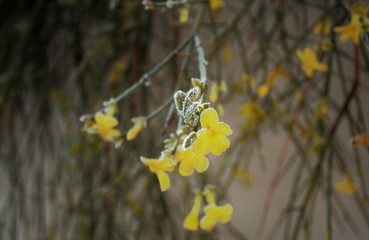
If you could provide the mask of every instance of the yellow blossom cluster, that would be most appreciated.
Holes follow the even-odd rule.
[[[103,140],[107,142],[114,142],[118,146],[122,143],[121,134],[119,130],[115,128],[118,124],[118,120],[114,116],[116,110],[116,106],[114,100],[109,101],[104,103],[105,107],[104,109],[95,113],[94,116],[88,115],[83,115],[80,119],[84,124],[83,131],[84,131],[90,134],[95,134],[100,135]]]
[[[148,159],[141,156],[141,161],[147,166],[149,167],[150,171],[157,175],[162,191],[168,190],[170,185],[170,179],[164,172],[172,172],[175,166],[179,165],[179,173],[183,176],[189,176],[196,172],[201,173],[206,171],[209,165],[209,161],[205,155],[209,153],[218,156],[224,152],[230,146],[230,142],[227,136],[231,135],[232,131],[228,124],[219,121],[218,115],[215,109],[209,108],[202,111],[200,118],[201,129],[196,132],[196,137],[192,145],[185,148],[181,145],[176,146],[175,154],[170,157],[166,157],[167,155],[164,151],[159,159]]]
[[[233,212],[233,208],[231,204],[226,204],[222,206],[217,206],[215,199],[216,196],[214,191],[211,186],[207,186],[203,192],[197,193],[194,200],[194,204],[190,212],[186,217],[183,223],[183,227],[188,230],[192,231],[196,231],[199,229],[199,225],[203,230],[209,231],[213,230],[213,229],[218,222],[223,223],[223,224],[227,223],[231,220],[231,216]],[[203,209],[204,214],[199,223],[199,216],[201,208],[202,203],[203,195],[206,197],[207,205]]]
[[[84,124],[83,131],[89,134],[95,134],[100,135],[103,140],[107,142],[113,142],[117,148],[122,144],[123,141],[121,132],[116,128],[118,124],[118,120],[114,116],[117,110],[115,99],[111,99],[103,103],[104,108],[93,115],[83,115],[80,119]],[[137,117],[131,119],[134,125],[129,129],[126,135],[126,140],[130,141],[136,138],[142,129],[146,127],[147,117]]]

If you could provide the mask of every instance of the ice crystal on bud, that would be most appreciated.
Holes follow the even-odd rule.
[[[196,127],[198,125],[199,121],[200,112],[198,107],[199,103],[197,101],[199,97],[201,94],[201,90],[199,87],[195,87],[191,89],[186,93],[180,90],[175,93],[174,95],[174,99],[175,105],[179,115],[183,118],[183,122],[188,126],[192,128]]]
[[[178,91],[174,94],[174,100],[176,108],[179,113],[182,113],[183,109],[183,104],[186,97],[186,93],[180,90]]]
[[[186,137],[183,141],[182,147],[184,148],[182,149],[186,149],[191,146],[194,141],[196,138],[196,132],[191,132],[190,134],[186,136]]]
[[[199,117],[200,113],[198,110],[198,104],[196,103],[192,103],[194,104],[190,105],[184,113],[183,117],[184,123],[191,127],[195,127],[198,125],[199,121]]]
[[[200,94],[200,89],[197,87],[190,89],[187,93],[183,103],[183,114],[186,114],[186,110],[197,100]]]
[[[207,102],[202,104],[197,105],[197,109],[200,113],[201,112],[206,109],[210,108],[210,103]]]

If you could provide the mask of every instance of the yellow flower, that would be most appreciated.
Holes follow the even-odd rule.
[[[194,170],[195,170],[200,173],[206,171],[209,165],[209,162],[207,158],[203,155],[195,153],[192,146],[184,150],[183,150],[182,146],[181,148],[177,150],[176,157],[179,163],[180,161],[179,169],[179,173],[183,176],[189,176],[193,174]]]
[[[91,126],[90,129],[93,129],[96,133],[100,134],[103,139],[108,142],[112,142],[118,139],[120,135],[120,131],[116,129],[113,128],[118,125],[118,121],[112,116],[108,115],[101,112],[97,112],[94,118],[96,123]]]
[[[346,42],[350,37],[352,40],[355,44],[359,44],[359,40],[362,33],[363,33],[363,29],[362,25],[360,21],[360,16],[355,14],[352,17],[350,24],[349,24],[345,26],[336,27],[335,30],[337,32],[341,33],[340,40],[342,42]]]
[[[215,109],[210,108],[205,110],[201,113],[200,120],[201,125],[202,129],[197,132],[197,137],[194,143],[194,149],[197,154],[206,154],[210,152],[214,155],[219,155],[223,152],[230,146],[230,142],[227,136],[233,133],[229,125],[222,122],[219,122],[219,118],[217,113]]]
[[[213,190],[209,188],[208,187],[205,191],[206,199],[208,203],[208,204],[204,209],[205,216],[201,219],[200,223],[200,227],[205,230],[207,231],[211,231],[213,229],[217,222],[223,223],[223,224],[227,223],[231,220],[231,216],[233,212],[233,208],[231,204],[226,204],[223,206],[217,206],[215,202],[215,194]]]
[[[194,200],[194,204],[190,212],[186,217],[183,223],[183,227],[188,230],[193,231],[197,231],[199,223],[198,222],[198,217],[202,201],[202,196],[201,192],[197,194]]]
[[[336,190],[340,192],[345,193],[349,195],[353,195],[355,193],[357,189],[357,185],[353,182],[350,179],[348,175],[344,175],[344,178],[342,182],[336,182],[335,185]]]
[[[133,118],[132,121],[134,124],[134,126],[128,131],[127,136],[127,140],[129,141],[135,139],[139,133],[142,129],[142,128],[146,127],[146,118],[142,117],[136,117],[138,118]]]
[[[171,159],[167,158],[153,159],[149,159],[142,157],[140,157],[140,159],[145,165],[149,167],[150,171],[156,174],[158,178],[161,190],[163,192],[169,189],[170,187],[170,179],[166,172],[172,172],[174,169],[174,165]]]
[[[209,0],[210,7],[212,11],[217,11],[224,7],[224,0]]]
[[[200,224],[201,228],[207,231],[211,231],[213,229],[217,222],[220,222],[224,224],[228,223],[231,219],[231,216],[233,212],[233,208],[231,204],[226,204],[223,206],[209,205],[204,208],[205,216],[201,219]]]
[[[179,22],[182,23],[182,24],[187,22],[189,17],[189,9],[186,5],[186,7],[181,7],[179,10]]]
[[[324,72],[328,71],[328,67],[326,64],[320,63],[317,57],[315,52],[311,49],[310,48],[306,48],[302,51],[297,51],[297,54],[300,61],[302,65],[302,67],[305,72],[307,77],[310,78],[313,76],[315,71],[324,71]]]
[[[204,193],[206,200],[209,205],[216,205],[215,199],[216,197],[215,191],[214,191],[212,186],[211,185],[207,185],[204,190]]]

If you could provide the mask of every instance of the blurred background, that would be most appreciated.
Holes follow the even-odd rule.
[[[48,0],[0,0],[0,239],[257,239],[367,239],[369,235],[369,139],[369,78],[368,28],[363,28],[357,45],[350,39],[342,43],[337,27],[348,25],[355,14],[360,16],[364,27],[369,13],[366,1],[301,0],[194,0],[174,1],[108,0],[102,1]],[[170,174],[172,185],[169,191],[162,193],[156,178],[140,160],[140,156],[158,158],[164,146],[163,140],[176,131],[178,117],[172,104],[166,104],[177,90],[189,91],[192,79],[200,77],[199,64],[193,40],[194,33],[201,39],[207,62],[207,100],[218,110],[221,120],[229,124],[233,130],[230,148],[220,156],[210,159],[210,169],[204,173],[182,178],[176,171]],[[81,115],[99,112],[105,101],[118,96],[138,82],[138,87],[117,104],[118,128],[124,136],[132,126],[131,118],[148,115],[160,109],[133,141],[124,141],[118,149],[96,136],[82,131]],[[224,225],[220,224],[211,232],[189,232],[182,227],[183,219],[192,207],[194,189],[199,189],[204,182],[215,186],[219,204],[232,203],[234,210],[231,222]],[[307,48],[313,49],[319,61],[327,65],[328,71],[317,71],[311,76],[306,76],[297,53]],[[339,186],[343,181],[346,185],[343,190]]]

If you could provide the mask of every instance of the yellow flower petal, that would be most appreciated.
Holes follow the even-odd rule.
[[[207,108],[209,109],[205,109],[201,114],[200,119],[201,126],[204,128],[212,129],[212,126],[216,126],[219,120],[219,117],[215,109],[211,108]]]
[[[170,185],[170,179],[168,175],[164,172],[172,172],[174,169],[174,164],[171,159],[167,158],[155,159],[150,159],[142,157],[141,156],[141,161],[147,166],[149,167],[150,171],[156,174],[158,178],[161,190],[163,192],[169,189]]]
[[[197,194],[194,200],[194,204],[190,212],[186,217],[183,223],[183,227],[188,230],[193,231],[197,231],[198,229],[198,217],[201,205],[202,199],[201,193],[199,194]]]
[[[163,192],[167,191],[170,187],[170,179],[168,175],[164,172],[162,171],[158,171],[156,175],[157,175],[159,182],[162,193]]]
[[[195,152],[192,147],[190,147],[183,151],[183,152],[179,153],[178,160],[180,161],[179,172],[182,176],[189,176],[193,174],[194,170],[195,170],[200,173],[206,171],[209,165],[209,163],[208,159],[204,156]]]
[[[205,216],[201,219],[200,223],[200,227],[205,230],[207,231],[211,231],[213,229],[217,222],[220,222],[224,224],[229,222],[231,220],[231,216],[233,212],[233,208],[231,204],[227,204],[223,206],[209,205],[204,208]]]
[[[208,185],[204,190],[204,194],[207,202],[209,206],[210,205],[216,205],[215,199],[216,197],[215,190],[214,192],[213,187]]]
[[[230,144],[230,143],[229,139],[225,136],[223,135],[219,135],[215,137],[214,137],[208,147],[209,150],[213,155],[218,156],[222,154],[225,150],[229,148]]]
[[[297,55],[301,63],[302,68],[305,72],[307,77],[310,78],[314,75],[315,71],[324,71],[324,72],[328,71],[328,67],[326,64],[320,63],[316,55],[316,52],[309,48],[306,48],[302,51],[297,51]]]
[[[128,137],[126,137],[128,141],[130,141],[136,138],[140,131],[141,131],[142,127],[142,126],[138,124],[134,124],[134,126],[128,131],[127,136]]]
[[[116,140],[120,137],[120,131],[116,129],[102,129],[98,131],[101,136],[103,139],[104,140],[108,142],[112,142]]]
[[[210,143],[205,133],[203,132],[206,132],[206,129],[203,129],[197,132],[197,137],[195,141],[193,146],[194,150],[197,154],[208,154],[207,149]]]
[[[189,176],[193,174],[194,170],[194,165],[191,159],[188,160],[180,162],[179,171],[179,173],[183,176]]]
[[[146,125],[146,119],[143,117],[138,117],[140,118],[136,118],[132,119],[132,122],[134,122],[134,126],[128,131],[127,136],[127,140],[129,141],[135,139],[139,133]]]
[[[142,157],[141,156],[141,161],[147,166],[148,166],[151,172],[156,173],[160,171],[164,171],[171,172],[174,170],[174,165],[171,160],[172,159],[167,158],[157,159],[150,159]]]
[[[119,141],[121,135],[119,130],[112,128],[115,127],[118,123],[118,122],[113,116],[108,113],[105,114],[101,112],[97,112],[94,117],[94,122],[91,118],[90,120],[84,128],[88,133],[97,134],[98,134],[102,137],[104,141],[111,142],[115,142]]]
[[[111,128],[115,127],[118,123],[118,121],[112,116],[106,115],[100,112],[97,112],[95,115],[95,120],[97,124],[98,124],[100,128]]]
[[[216,221],[214,221],[214,219],[207,216],[206,216],[202,218],[200,224],[201,228],[207,231],[211,231],[214,227],[216,225]]]
[[[335,30],[336,32],[341,33],[340,40],[342,42],[346,42],[350,37],[352,40],[355,44],[359,44],[360,37],[361,35],[364,31],[362,25],[360,21],[360,16],[355,14],[352,17],[350,24],[349,24],[345,26],[336,27]]]
[[[222,122],[218,122],[219,118],[217,112],[212,108],[210,108],[205,110],[201,113],[200,120],[202,128],[201,130],[197,132],[197,137],[194,143],[194,151],[198,154],[204,155],[210,152],[215,155],[219,155],[223,152],[230,146],[230,142],[226,136],[232,134],[231,128],[226,124]]]
[[[199,156],[198,155],[197,160],[194,164],[196,171],[200,173],[204,172],[208,169],[209,165],[209,160],[204,156]]]

